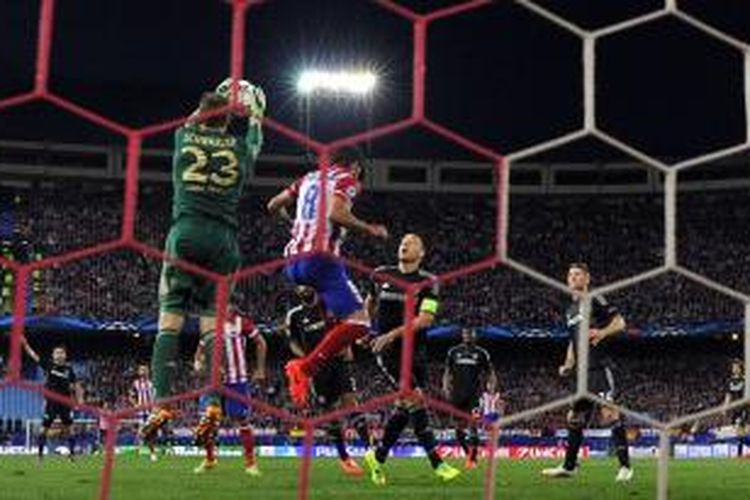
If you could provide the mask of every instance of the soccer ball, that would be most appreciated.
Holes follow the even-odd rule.
[[[262,89],[258,86],[253,84],[246,80],[240,80],[238,83],[238,101],[246,108],[249,115],[256,118],[262,118],[265,112],[266,106],[266,96]],[[227,98],[231,98],[232,86],[232,79],[228,78],[216,87],[216,93]]]

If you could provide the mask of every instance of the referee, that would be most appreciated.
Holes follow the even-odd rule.
[[[45,376],[45,388],[50,392],[66,398],[73,398],[79,405],[83,398],[83,392],[71,365],[67,360],[67,349],[63,346],[57,346],[53,349],[51,362],[42,358],[29,347],[26,353],[43,369]],[[70,452],[69,457],[73,461],[75,442],[71,429],[73,423],[72,414],[72,408],[64,404],[46,397],[44,414],[42,422],[42,430],[39,437],[38,448],[38,459],[42,460],[50,428],[55,421],[59,420],[62,427],[61,436],[67,439]]]

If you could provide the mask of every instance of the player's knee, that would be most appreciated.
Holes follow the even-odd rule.
[[[180,332],[184,324],[184,316],[181,314],[169,312],[161,312],[159,316],[159,330],[162,331]]]
[[[355,311],[346,318],[346,321],[349,322],[359,324],[369,329],[371,325],[369,315],[366,309],[364,307]]]
[[[344,393],[340,398],[340,407],[352,407],[357,405],[357,401],[356,397],[354,393]]]
[[[207,335],[215,332],[216,328],[216,317],[212,315],[208,316],[201,315],[199,322],[199,327],[201,335]]]

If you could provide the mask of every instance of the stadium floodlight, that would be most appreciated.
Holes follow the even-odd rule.
[[[377,80],[376,74],[370,71],[336,71],[314,70],[306,70],[301,73],[297,82],[297,91],[304,95],[309,95],[317,93],[341,96],[345,95],[358,96],[365,96],[371,93],[375,87]]]

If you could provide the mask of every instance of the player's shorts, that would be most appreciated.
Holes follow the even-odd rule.
[[[249,417],[251,413],[251,407],[244,401],[233,399],[234,398],[222,397],[222,407],[224,416],[228,417],[235,420],[245,419]],[[236,383],[225,383],[224,386],[227,389],[237,393],[242,396],[248,397],[252,397],[253,393],[250,382],[240,382]],[[205,410],[212,398],[210,394],[205,394],[200,397],[199,406],[201,413]]]
[[[285,273],[289,280],[296,285],[304,285],[314,288],[327,308],[336,318],[343,319],[363,308],[363,300],[359,292],[350,279],[345,266],[340,262],[328,256],[317,256],[304,257],[286,266]]]
[[[466,413],[471,413],[479,409],[481,396],[481,392],[477,392],[470,390],[463,390],[459,389],[453,391],[449,402],[453,407]]]
[[[42,421],[42,426],[46,428],[50,427],[57,418],[64,426],[69,426],[73,424],[72,409],[67,406],[52,400],[45,400],[45,409]]]
[[[313,386],[315,402],[321,408],[328,408],[334,405],[344,394],[356,392],[356,382],[349,369],[348,364],[342,358],[337,357],[325,365],[313,378]]]
[[[605,367],[590,369],[588,375],[588,381],[589,391],[603,399],[610,402],[614,402],[616,397],[615,381],[612,369],[606,366]],[[585,427],[589,427],[597,416],[598,405],[594,402],[589,400],[581,399],[574,402],[572,407],[573,417],[576,421]]]
[[[235,228],[216,220],[199,217],[182,217],[173,223],[164,246],[166,255],[200,266],[205,269],[223,275],[227,275],[237,270],[240,264],[240,255]],[[214,314],[216,285],[213,281],[186,271],[168,262],[164,262],[160,279],[159,294],[160,311],[185,314],[193,303],[201,314]]]
[[[384,374],[389,386],[394,390],[400,389],[401,365],[402,357],[400,349],[393,349],[380,354],[376,357],[377,363],[382,373]],[[411,379],[413,389],[419,388],[423,389],[427,388],[427,381],[428,379],[426,354],[420,352],[415,350],[413,357]]]

